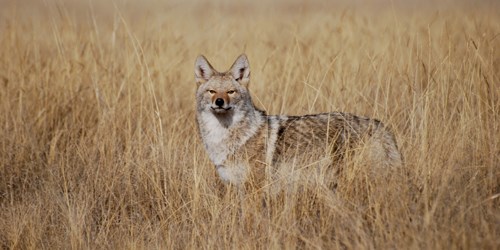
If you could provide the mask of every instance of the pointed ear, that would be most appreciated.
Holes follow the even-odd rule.
[[[216,72],[206,58],[202,55],[201,55],[197,57],[195,64],[195,79],[196,81],[199,85],[204,83],[210,79],[214,74]]]
[[[236,60],[231,67],[230,71],[234,79],[240,83],[241,84],[247,86],[250,80],[250,69],[248,60],[246,55],[245,54],[241,54]]]

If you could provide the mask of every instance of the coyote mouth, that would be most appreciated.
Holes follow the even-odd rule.
[[[221,113],[226,112],[232,109],[232,107],[222,108],[224,107],[211,107],[212,110],[217,113]]]

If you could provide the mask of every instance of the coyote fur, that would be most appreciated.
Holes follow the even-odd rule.
[[[348,155],[361,155],[363,162],[375,172],[393,166],[401,166],[402,158],[392,133],[378,120],[341,112],[336,112],[297,116],[269,115],[254,106],[248,88],[250,77],[249,63],[246,55],[242,54],[236,60],[229,70],[223,73],[216,71],[204,56],[198,56],[195,63],[195,79],[198,86],[196,94],[197,112],[196,116],[200,135],[205,148],[221,179],[237,186],[252,184],[261,187],[267,181],[274,183],[291,183],[304,180],[308,183],[323,183],[335,188],[337,175],[342,168],[341,161],[346,159]]]

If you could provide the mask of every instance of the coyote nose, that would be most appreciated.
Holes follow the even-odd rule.
[[[224,104],[224,100],[221,98],[217,98],[215,101],[215,103],[218,107],[222,107]]]

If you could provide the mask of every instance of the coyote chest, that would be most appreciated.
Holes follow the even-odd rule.
[[[256,136],[263,123],[262,119],[254,119],[250,122],[244,118],[252,115],[243,113],[218,115],[210,112],[202,112],[198,117],[198,124],[201,136],[209,157],[215,166],[220,177],[225,181],[238,185],[244,183],[248,176],[250,167],[248,158],[249,154],[254,156],[257,152],[248,152],[248,147],[246,147],[250,139]]]
[[[229,129],[221,125],[219,121],[212,114],[202,113],[200,119],[200,121],[204,124],[200,124],[200,131],[203,135],[203,141],[206,149],[211,160],[215,165],[219,165],[223,164],[226,159],[228,155],[231,151],[226,142],[229,137]]]
[[[228,164],[227,161],[229,155],[234,153],[236,145],[231,145],[228,141],[230,137],[230,133],[229,129],[221,125],[221,124],[217,118],[211,114],[206,113],[201,115],[200,122],[200,131],[203,136],[203,140],[209,157],[215,166],[218,173],[221,179],[227,182],[238,184],[243,183],[247,176],[247,166],[242,165],[242,163],[238,163]]]

